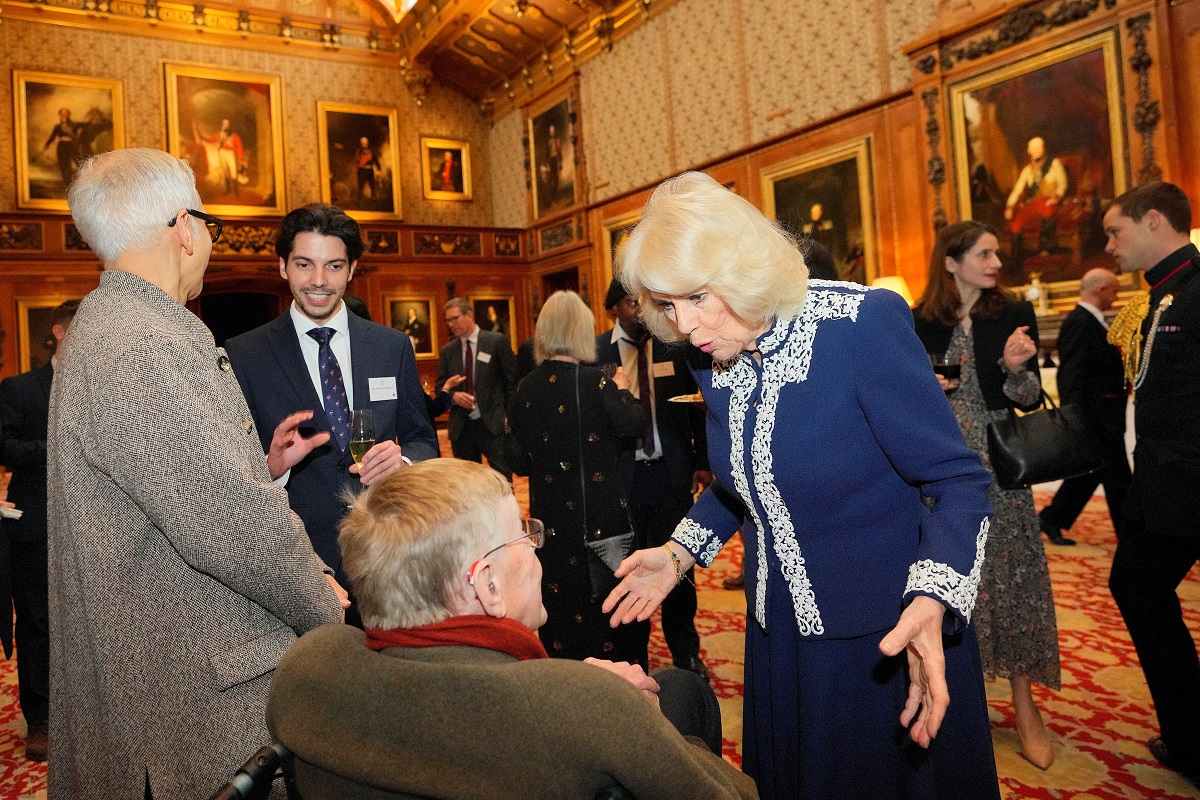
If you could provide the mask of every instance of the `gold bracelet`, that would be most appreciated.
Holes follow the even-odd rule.
[[[668,542],[662,546],[668,553],[670,555],[676,576],[677,584],[682,581],[683,573],[679,557],[670,547]]]

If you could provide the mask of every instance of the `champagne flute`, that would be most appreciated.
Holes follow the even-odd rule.
[[[351,426],[351,433],[349,448],[354,461],[361,467],[363,457],[375,444],[375,431],[372,411],[368,409],[356,409],[352,411]]]

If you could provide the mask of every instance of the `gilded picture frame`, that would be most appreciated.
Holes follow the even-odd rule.
[[[275,75],[229,70],[179,62],[164,61],[167,152],[188,161],[196,174],[198,191],[208,213],[223,217],[283,215],[286,211],[281,77]]]
[[[798,239],[803,250],[808,240],[818,241],[829,250],[837,267],[839,279],[868,285],[878,274],[878,239],[875,207],[871,136],[865,136],[765,167],[760,174],[765,215],[778,221]]]
[[[465,141],[422,136],[420,140],[423,188],[424,199],[464,202],[473,200],[471,173],[470,143]]]
[[[1114,28],[1059,46],[1008,65],[966,78],[948,86],[956,197],[960,218],[981,220],[997,229],[1003,265],[1001,278],[1007,285],[1027,290],[1036,278],[1067,307],[1074,302],[1082,274],[1094,266],[1116,269],[1106,252],[1101,219],[1108,201],[1129,188],[1118,32]],[[1121,275],[1123,288],[1134,288],[1135,276]]]
[[[338,206],[354,219],[361,221],[400,220],[402,216],[397,112],[395,108],[317,101],[318,136],[318,156],[322,202]]]
[[[82,298],[65,295],[61,296],[16,297],[18,365],[21,374],[44,366],[54,354],[52,333],[52,311],[61,304],[71,299],[78,300]]]
[[[582,147],[579,134],[578,94],[573,83],[526,109],[526,139],[533,218],[538,220],[574,209],[582,202],[583,190],[578,157]]]
[[[473,309],[476,324],[483,330],[487,330],[508,335],[514,354],[519,346],[515,326],[515,296],[511,294],[472,294],[467,298]]]
[[[79,163],[90,156],[125,147],[123,88],[120,80],[13,69],[14,133],[18,208],[68,212],[66,190]]]
[[[603,287],[606,291],[612,280],[616,275],[616,255],[620,246],[636,224],[640,221],[640,209],[615,216],[601,221],[601,228],[603,232],[601,248],[603,262],[602,277],[604,282]]]
[[[438,333],[442,324],[440,315],[435,315],[436,299],[433,295],[398,293],[384,293],[382,297],[384,319],[383,324],[406,333],[413,345],[417,360],[435,359],[438,355],[439,351]]]

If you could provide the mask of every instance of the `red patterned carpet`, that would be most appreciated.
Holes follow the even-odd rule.
[[[1093,499],[1070,535],[1081,543],[1072,549],[1047,545],[1056,598],[1064,683],[1061,692],[1034,689],[1056,742],[1057,759],[1048,771],[1041,772],[1017,755],[1018,744],[1005,680],[997,680],[989,689],[993,735],[1004,800],[1137,800],[1143,798],[1200,798],[1200,794],[1179,776],[1159,766],[1145,749],[1145,739],[1157,733],[1151,703],[1133,648],[1105,585],[1115,540],[1102,498]],[[705,656],[724,715],[726,759],[740,764],[742,656],[745,603],[741,593],[722,590],[721,580],[736,573],[742,557],[741,541],[735,538],[709,570],[699,570],[700,610],[697,621]],[[16,679],[12,663],[0,662],[0,800],[45,797],[45,767],[23,759],[24,723],[18,710]],[[1200,631],[1200,574],[1193,572],[1181,590],[1191,629]],[[651,666],[669,665],[669,655],[657,626],[651,642]],[[524,501],[527,490],[524,480],[517,480],[518,495]],[[1050,498],[1039,492],[1039,508]]]

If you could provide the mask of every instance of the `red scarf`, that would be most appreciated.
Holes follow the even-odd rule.
[[[507,653],[522,661],[549,657],[536,633],[520,623],[507,618],[495,618],[483,615],[454,616],[442,622],[418,627],[393,629],[366,628],[367,648],[374,651],[397,647],[473,646]]]

